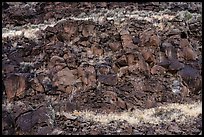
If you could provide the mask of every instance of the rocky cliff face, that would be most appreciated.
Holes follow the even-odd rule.
[[[22,3],[2,2],[2,21],[2,93],[2,134],[200,134],[202,127],[201,120],[201,105],[202,77],[201,79],[202,52],[201,3],[136,3],[91,3],[87,2],[81,3],[66,3],[56,2],[52,3],[26,2]]]

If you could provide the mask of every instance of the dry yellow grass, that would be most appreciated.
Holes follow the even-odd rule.
[[[163,20],[171,20],[175,18],[176,17],[187,20],[188,19],[184,18],[186,14],[190,14],[188,15],[191,16],[201,17],[201,15],[196,13],[191,13],[184,11],[180,11],[175,15],[170,15],[166,13],[165,14],[166,10],[157,12],[149,11],[138,10],[134,11],[129,11],[125,14],[122,14],[124,10],[124,8],[118,8],[120,9],[115,9],[111,10],[107,9],[101,9],[101,11],[100,13],[96,13],[94,12],[85,16],[84,17],[84,13],[80,13],[82,14],[74,17],[72,17],[64,18],[60,20],[56,21],[53,19],[51,19],[47,21],[45,20],[43,24],[36,24],[38,25],[32,24],[27,24],[19,27],[3,28],[2,29],[2,38],[10,37],[23,36],[31,39],[35,39],[38,37],[37,34],[40,30],[44,30],[47,26],[51,26],[52,27],[58,23],[59,22],[61,22],[67,19],[78,20],[92,20],[95,22],[99,22],[100,18],[106,16],[108,14],[112,14],[112,16],[106,18],[108,19],[106,20],[114,20],[114,24],[117,25],[115,24],[121,25],[121,22],[118,20],[124,20],[128,18],[133,18],[139,20],[145,20],[151,23],[152,23],[153,20],[157,20],[161,22],[159,23],[155,22],[153,25],[161,30],[163,29],[164,25]],[[145,14],[145,18],[144,16]]]
[[[93,121],[98,122],[100,122],[102,124],[106,124],[110,122],[115,120],[118,121],[122,121],[124,120],[133,125],[141,123],[146,123],[155,124],[166,123],[170,122],[175,119],[178,123],[184,123],[190,119],[188,118],[193,118],[198,116],[198,115],[202,113],[202,102],[194,102],[196,103],[188,104],[182,104],[174,103],[154,108],[142,110],[137,109],[132,112],[126,111],[128,112],[117,113],[101,114],[97,114],[94,112],[90,111],[86,111],[78,112],[78,115],[82,116],[84,119]]]

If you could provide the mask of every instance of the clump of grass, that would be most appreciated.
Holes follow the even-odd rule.
[[[192,14],[191,13],[187,11],[185,14],[185,18],[186,20],[190,20],[192,18]]]

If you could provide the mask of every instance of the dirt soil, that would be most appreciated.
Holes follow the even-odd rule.
[[[93,3],[89,2],[66,3],[60,2],[2,2],[2,121],[2,134],[7,135],[60,135],[100,135],[114,134],[119,135],[125,134],[137,135],[156,134],[191,135],[202,134],[202,42],[202,3],[196,2],[149,2],[145,3],[119,2],[97,2]]]

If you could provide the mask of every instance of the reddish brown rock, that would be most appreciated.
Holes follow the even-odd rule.
[[[88,85],[88,78],[84,76],[82,76],[81,78],[81,82],[82,81],[84,85]]]
[[[129,66],[135,64],[136,63],[135,59],[134,54],[129,53],[129,54],[126,55],[126,58]]]
[[[81,76],[81,82],[82,80],[83,84],[89,87],[95,85],[96,83],[96,75],[95,68],[93,66],[89,66],[85,67],[82,66],[78,67],[77,71],[80,78]]]
[[[137,71],[138,67],[138,62],[137,64],[128,66],[128,68],[129,72],[133,73]]]
[[[180,48],[189,47],[190,45],[189,41],[187,40],[189,39],[181,39],[179,44]]]
[[[120,72],[119,71],[119,67],[116,67],[118,66],[114,63],[112,67],[113,71],[116,73]]]
[[[58,86],[61,85],[66,86],[75,84],[76,79],[74,75],[73,76],[73,72],[66,67],[67,68],[65,68],[60,71],[56,73],[56,76],[55,74],[53,78],[54,84],[54,86]]]
[[[101,133],[100,129],[91,129],[90,134],[91,135],[100,135]]]
[[[80,66],[77,68],[78,76],[80,77],[85,75],[84,72],[84,70],[82,66]]]
[[[63,56],[64,61],[65,60],[69,59],[69,56],[66,52]]]
[[[11,74],[11,75],[7,77],[4,81],[5,88],[8,100],[9,100],[13,99],[15,96],[19,96],[23,94],[24,94],[25,91],[27,87],[27,81],[26,77],[21,74]]]
[[[100,48],[95,46],[93,46],[91,47],[92,53],[96,56],[102,56],[103,54],[103,49]]]
[[[64,84],[59,84],[56,82],[55,81],[54,85],[57,85],[57,90],[62,91],[68,92],[66,90],[66,86],[62,85]]]
[[[130,34],[126,34],[121,36],[122,41],[122,45],[124,49],[131,48],[133,48],[133,44],[132,37]]]
[[[196,60],[197,56],[195,52],[191,49],[193,48],[188,47],[184,47],[182,50],[182,54],[183,54],[185,60]]]
[[[181,95],[184,99],[185,98],[188,96],[189,96],[190,91],[187,86],[183,85]]]
[[[50,74],[54,75],[58,72],[60,71],[68,65],[64,63],[58,63],[58,64],[54,66],[50,65],[48,67],[50,70]]]
[[[120,49],[121,47],[121,43],[119,42],[112,42],[114,43],[110,43],[109,46],[112,51],[116,51]]]
[[[146,63],[144,59],[140,59],[137,64],[139,69],[141,72],[145,72],[145,74],[150,74],[150,67],[148,63],[147,62]]]
[[[153,34],[154,33],[153,30],[145,30],[140,37],[141,41],[141,45],[147,47],[145,46],[150,46],[150,38]]]
[[[87,66],[89,67],[85,67],[85,71],[89,74],[94,75],[96,74],[95,69],[93,66]]]
[[[14,3],[5,9],[3,9],[3,28],[10,28],[28,23],[35,24],[42,23],[45,18],[49,23],[52,19],[61,20],[53,27],[49,27],[45,30],[39,31],[35,40],[22,37],[8,37],[3,39],[2,51],[2,62],[3,72],[2,83],[4,83],[10,73],[18,73],[27,72],[32,74],[28,78],[30,83],[25,84],[32,87],[25,91],[25,97],[21,97],[14,98],[11,103],[7,103],[6,91],[4,86],[2,92],[2,103],[4,110],[9,111],[2,114],[2,128],[3,134],[53,134],[86,134],[199,134],[202,127],[200,115],[184,124],[180,123],[178,125],[181,131],[177,132],[172,123],[167,124],[151,125],[143,123],[132,127],[127,121],[112,121],[106,125],[100,125],[96,122],[83,119],[79,116],[67,118],[61,115],[63,111],[72,112],[76,109],[83,110],[89,110],[97,113],[106,112],[120,112],[126,109],[126,105],[129,104],[130,111],[134,112],[132,108],[144,109],[162,105],[168,103],[184,103],[197,101],[201,100],[202,88],[202,52],[200,18],[190,19],[187,25],[181,20],[174,18],[170,24],[163,22],[167,16],[156,26],[147,20],[133,19],[112,20],[111,12],[107,13],[107,18],[102,16],[96,21],[79,19],[91,14],[92,10],[103,7],[110,10],[122,7],[126,10],[119,10],[123,15],[127,15],[135,9],[159,12],[160,8],[164,9],[170,6],[171,10],[179,11],[181,9],[192,10],[192,12],[200,12],[200,3],[195,3],[188,5],[190,3],[172,3],[168,4],[154,3],[94,3],[90,2],[82,3],[64,3],[58,2],[22,3]],[[34,65],[28,71],[24,71],[24,62]],[[48,105],[50,109],[54,108],[51,114],[44,107],[38,110],[41,105]],[[179,94],[175,95],[170,91],[175,88],[175,84],[179,89]],[[68,67],[71,74],[58,75]],[[105,97],[102,95],[107,91],[113,91],[112,95]],[[103,68],[98,66],[101,62],[109,64]],[[189,66],[188,71],[181,67],[182,63]],[[18,13],[12,17],[13,12],[18,7]],[[159,53],[164,53],[163,57],[159,58]],[[180,72],[172,75],[170,71]],[[17,105],[19,100],[25,104]],[[176,78],[179,82],[172,81],[172,78]],[[101,14],[101,10],[96,10],[97,14]],[[71,17],[71,19],[61,19],[61,18]],[[118,77],[108,75],[113,73]],[[176,28],[182,30],[181,34]],[[30,10],[24,10],[21,6]],[[150,72],[153,75],[146,75]],[[78,14],[78,19],[74,18]],[[160,45],[161,41],[165,43]],[[142,52],[146,47],[146,51]],[[64,59],[56,59],[59,57]],[[161,116],[165,115],[165,111]],[[198,58],[192,55],[195,54]],[[172,127],[167,127],[172,124]]]
[[[96,75],[89,75],[87,81],[88,86],[94,86],[95,85],[97,81],[96,80]]]
[[[150,37],[150,46],[157,47],[159,47],[161,42],[160,38],[156,35],[154,33],[154,35]]]
[[[145,60],[145,61],[149,63],[154,62],[155,58],[154,60],[154,56],[151,51],[147,50],[142,50],[142,54]]]
[[[67,66],[67,64],[65,63],[58,63],[55,67],[57,71],[58,69],[58,71]]]
[[[164,67],[158,65],[154,65],[151,69],[151,74],[154,74],[152,75],[157,74],[164,74],[166,70]]]
[[[62,91],[64,91],[69,94],[72,93],[73,89],[73,86],[68,86]]]
[[[154,107],[155,103],[155,100],[154,99],[150,99],[150,98],[146,100],[145,103],[146,108],[150,108]]]
[[[88,58],[90,59],[94,57],[93,51],[89,48],[86,48],[87,53],[86,51],[86,53]]]
[[[57,24],[57,25],[61,26],[60,25],[64,26],[64,32],[62,34],[63,39],[70,41],[70,38],[77,33],[77,28],[78,30],[77,24],[76,24],[72,22],[67,22],[69,23],[65,22],[63,22],[60,24],[61,23]]]
[[[82,31],[82,35],[85,37],[87,37],[91,35],[93,35],[93,33],[95,26],[93,25],[85,25]]]

